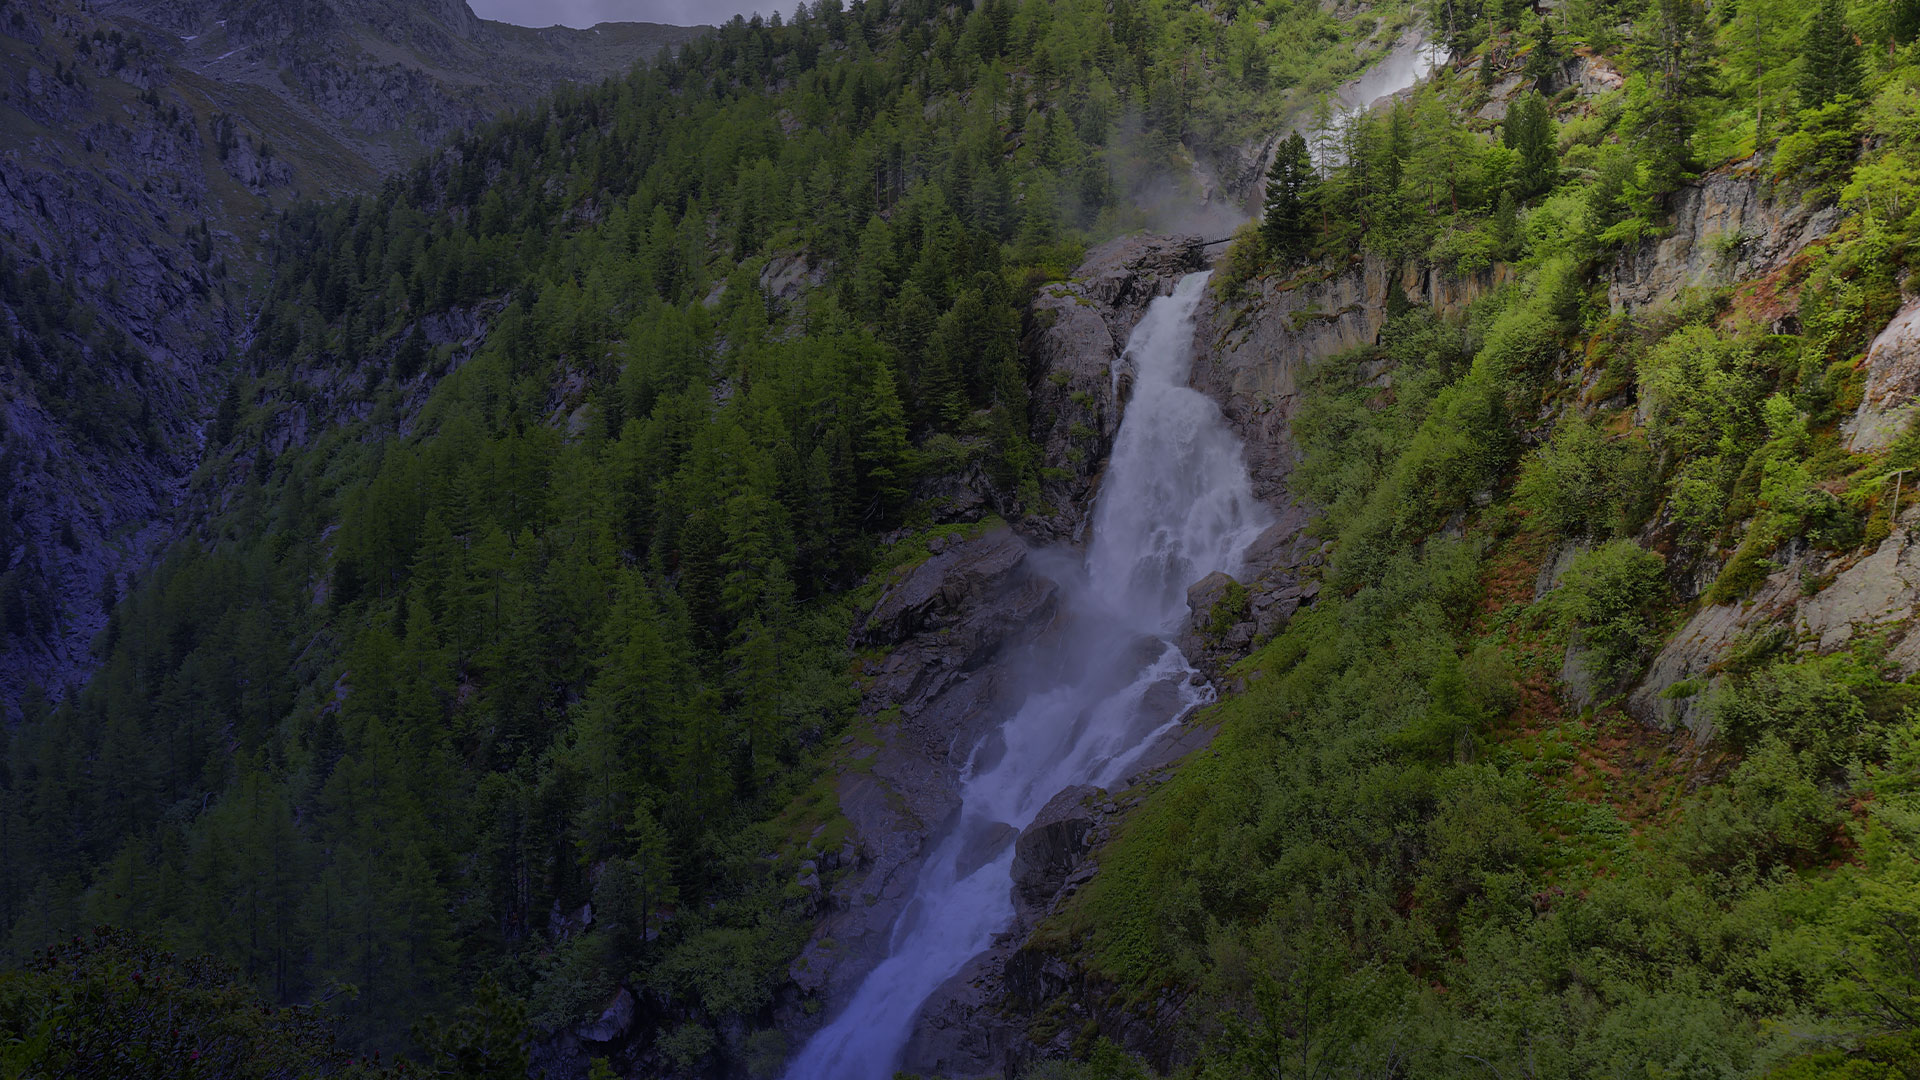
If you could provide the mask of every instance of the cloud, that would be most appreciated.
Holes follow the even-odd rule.
[[[778,7],[767,0],[470,0],[471,7],[479,16],[525,26],[540,27],[559,25],[584,28],[603,22],[636,21],[688,25],[709,25],[724,22],[735,14],[769,13]]]

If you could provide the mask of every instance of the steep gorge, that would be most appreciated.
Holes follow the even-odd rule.
[[[109,673],[9,746],[0,891],[18,952],[90,919],[147,926],[232,960],[286,1002],[379,971],[338,1014],[359,1046],[407,1047],[406,1017],[520,1004],[554,1075],[759,1076],[905,1068],[945,1076],[1240,1077],[1285,1060],[1322,1075],[1762,1075],[1912,1060],[1898,945],[1912,925],[1915,710],[1910,486],[1914,324],[1901,179],[1918,160],[1907,60],[1874,57],[1873,110],[1754,119],[1739,81],[1669,88],[1606,11],[1500,12],[1490,37],[1442,23],[1457,56],[1396,102],[1281,142],[1305,94],[1248,94],[1257,125],[1175,80],[1194,69],[1228,89],[1261,85],[1266,57],[1351,48],[1340,63],[1290,69],[1328,90],[1399,36],[1391,19],[1232,6],[1130,5],[985,5],[971,10],[824,5],[786,25],[731,25],[678,61],[503,124],[379,196],[290,215],[247,390],[196,491],[220,500],[206,539],[125,604]],[[1256,158],[1309,190],[1227,245],[1129,231],[1153,218],[1244,183]],[[1248,464],[1239,481],[1132,441],[1156,398],[1184,402],[1170,427]],[[1747,48],[1742,16],[1662,5],[1627,28]],[[1171,494],[1168,527],[1232,536],[1232,558],[1147,550],[1148,489]],[[1066,744],[1179,719],[1103,768],[1027,735],[1065,732]],[[1190,497],[1226,490],[1234,527],[1215,529]],[[1173,380],[1143,364],[1146,341],[1191,367]],[[443,988],[482,976],[503,985],[462,1003]],[[437,271],[412,275],[416,237]]]
[[[0,130],[0,255],[9,283],[1,300],[8,345],[0,359],[4,496],[0,506],[0,716],[16,719],[30,687],[58,698],[73,689],[98,661],[92,649],[115,598],[129,591],[165,549],[192,529],[188,478],[232,425],[215,414],[247,351],[269,271],[275,215],[301,201],[371,191],[450,138],[571,84],[615,75],[691,37],[699,29],[622,23],[594,31],[530,30],[477,20],[462,1],[440,5],[123,2],[89,5],[63,0],[11,0],[0,7]]]

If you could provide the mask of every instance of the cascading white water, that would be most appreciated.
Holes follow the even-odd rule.
[[[1317,167],[1326,169],[1343,163],[1338,134],[1351,118],[1366,114],[1393,96],[1423,80],[1443,62],[1443,54],[1417,27],[1406,32],[1390,50],[1357,79],[1341,87],[1328,102],[1330,109],[1325,137],[1332,139],[1332,144],[1321,144],[1322,133],[1312,130],[1316,119],[1310,115],[1300,116],[1294,128],[1308,139]]]
[[[1184,614],[1185,586],[1215,570],[1237,572],[1243,550],[1273,519],[1253,494],[1241,446],[1210,399],[1187,387],[1194,317],[1209,275],[1185,276],[1171,296],[1155,299],[1131,337],[1127,353],[1135,371],[1133,390],[1096,506],[1091,550],[1082,567],[1058,574],[1071,621],[1069,632],[1033,670],[1042,674],[1019,709],[975,749],[962,785],[960,819],[925,862],[912,899],[894,927],[889,955],[864,981],[844,1011],[809,1042],[787,1071],[788,1080],[884,1080],[891,1076],[923,1002],[1013,922],[1012,846],[1003,839],[1028,825],[1053,795],[1072,784],[1108,786],[1122,779],[1155,738],[1211,694],[1171,640]],[[997,855],[981,864],[978,855],[994,836],[1003,837]]]

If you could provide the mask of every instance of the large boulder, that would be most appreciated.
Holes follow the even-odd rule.
[[[963,677],[993,660],[1008,642],[1049,622],[1058,603],[1058,584],[1031,566],[1029,545],[1013,532],[1001,529],[970,540],[935,540],[932,555],[888,588],[857,633],[859,644],[892,648],[874,672],[866,698],[878,708],[900,706],[911,717],[920,717]]]
[[[1016,841],[1012,877],[1017,896],[1025,905],[1042,909],[1053,900],[1072,873],[1079,868],[1087,853],[1090,834],[1101,816],[1096,804],[1106,795],[1104,789],[1083,785],[1064,788],[1051,798]]]

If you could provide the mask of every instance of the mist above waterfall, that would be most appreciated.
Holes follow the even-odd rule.
[[[1090,549],[1084,558],[1065,551],[1037,552],[1035,563],[1059,583],[1065,603],[1056,628],[1025,655],[1013,659],[1026,690],[1017,709],[969,752],[961,788],[961,808],[924,864],[912,898],[895,925],[888,956],[866,979],[842,1013],[810,1042],[788,1071],[791,1080],[889,1078],[927,997],[1014,923],[1013,841],[1056,793],[1076,785],[1112,786],[1127,778],[1144,752],[1212,693],[1171,640],[1183,618],[1186,585],[1215,570],[1237,571],[1243,549],[1271,523],[1271,512],[1253,496],[1241,448],[1212,401],[1187,386],[1195,314],[1204,296],[1207,273],[1184,277],[1172,295],[1154,301],[1133,334],[1123,363],[1134,372],[1132,394],[1096,506]]]

